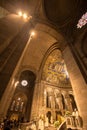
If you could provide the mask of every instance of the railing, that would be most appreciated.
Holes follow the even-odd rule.
[[[61,125],[56,129],[59,130],[68,130],[66,129],[71,128],[73,130],[82,130],[83,122],[82,123],[82,118],[79,116],[74,116],[70,115],[72,116],[67,116],[65,121],[61,123]]]
[[[66,118],[66,122],[67,128],[71,128],[73,130],[73,129],[78,130],[82,130],[83,122],[82,123],[82,118],[79,116],[74,116],[70,115],[72,116],[67,116]]]
[[[73,130],[73,129],[78,130],[82,130],[82,124],[81,117],[80,116],[76,117],[78,116],[74,116],[70,115],[72,116],[68,116],[64,117],[67,119],[63,121],[57,129],[58,130],[67,130],[67,128],[71,128]],[[39,123],[41,122],[36,121],[38,122],[30,121],[32,122],[24,123],[20,123],[19,126],[19,130],[39,130],[37,129],[45,130],[50,128],[51,126],[52,125],[48,125],[48,127],[45,127],[43,122],[43,126],[41,123],[40,125],[40,129],[39,127]]]
[[[20,123],[19,126],[19,130],[33,130],[31,129],[35,130],[36,128],[36,127],[35,123],[31,121],[31,122],[24,123]]]
[[[59,126],[57,130],[67,130],[66,121],[65,121],[63,122],[62,122],[60,126]]]

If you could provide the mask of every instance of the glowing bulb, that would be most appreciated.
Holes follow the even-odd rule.
[[[26,16],[28,15],[24,13],[23,16],[24,19],[27,19],[28,16]]]
[[[21,83],[22,86],[27,86],[28,85],[28,81],[26,80],[22,80]]]
[[[18,11],[18,15],[21,17],[23,15],[21,11],[19,13]]]
[[[31,36],[34,36],[35,34],[35,32],[31,32]]]
[[[19,96],[18,100],[20,101],[21,98]]]

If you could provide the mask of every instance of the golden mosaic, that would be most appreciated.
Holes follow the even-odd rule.
[[[67,83],[68,79],[69,79],[65,63],[64,62],[63,57],[61,51],[57,49],[58,50],[54,50],[48,57],[45,63],[43,70],[42,79],[48,82],[55,84],[59,84],[60,82],[63,83]]]

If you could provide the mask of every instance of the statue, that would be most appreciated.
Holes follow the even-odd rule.
[[[48,117],[45,117],[45,126],[48,127],[49,126]]]

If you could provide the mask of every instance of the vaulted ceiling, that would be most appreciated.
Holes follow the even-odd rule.
[[[77,32],[76,24],[77,24],[79,19],[81,18],[82,14],[84,14],[86,12],[87,8],[87,0],[71,0],[73,1],[67,0],[36,0],[13,0],[15,1],[9,0],[1,0],[0,3],[0,5],[6,9],[11,13],[13,13],[17,14],[18,11],[21,10],[25,12],[29,15],[33,15],[33,19],[39,20],[37,21],[42,22],[50,24],[52,26],[53,26],[59,31],[66,37],[66,39],[74,37],[71,35],[75,35],[73,34],[76,30]]]
[[[4,81],[3,82],[2,84],[3,88],[5,87],[7,83],[10,78],[22,52],[25,45],[26,44],[29,37],[29,30],[31,29],[30,24],[34,27],[36,33],[35,37],[31,40],[29,47],[26,52],[21,65],[32,71],[36,74],[38,74],[39,69],[40,71],[40,66],[47,50],[55,43],[58,42],[57,46],[62,49],[64,48],[66,44],[66,40],[70,40],[74,39],[76,34],[80,32],[77,29],[76,25],[81,16],[86,12],[87,2],[87,0],[71,0],[73,1],[67,0],[12,0],[0,0],[0,6],[7,10],[10,14],[0,20],[0,69],[1,75],[0,80]],[[32,15],[32,21],[30,22],[31,21],[26,22],[17,16],[17,11],[21,10],[25,12],[29,15]],[[5,84],[4,80],[5,81],[7,82]]]

